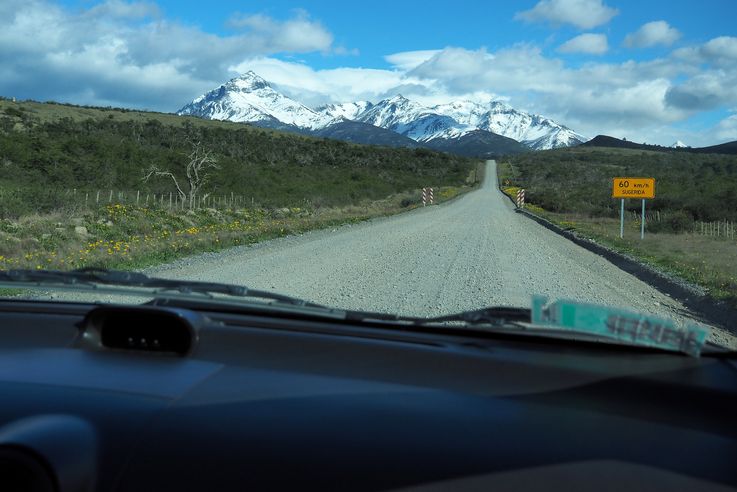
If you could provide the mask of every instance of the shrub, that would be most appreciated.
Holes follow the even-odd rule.
[[[646,225],[649,232],[657,233],[657,232],[680,233],[692,231],[694,221],[692,216],[688,212],[682,211],[669,212],[660,222],[653,221]]]

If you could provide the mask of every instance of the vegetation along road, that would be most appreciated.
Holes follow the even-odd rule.
[[[649,314],[674,318],[687,314],[682,305],[596,255],[579,247],[514,211],[514,207],[496,186],[496,162],[488,161],[486,179],[482,188],[446,205],[422,208],[409,213],[336,229],[323,230],[190,258],[150,269],[148,273],[163,277],[225,282],[290,294],[335,307],[419,315],[442,314],[492,305],[529,306],[533,293],[621,307]],[[716,340],[735,342],[728,334],[716,330],[712,335]]]

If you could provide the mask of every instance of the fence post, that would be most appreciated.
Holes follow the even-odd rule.
[[[100,192],[100,190],[97,191],[96,200],[96,204],[99,204]]]
[[[138,207],[139,203],[140,195],[140,190],[137,190],[136,200],[136,204]]]
[[[86,193],[85,196],[85,208],[89,207],[88,206],[88,197],[89,193]]]

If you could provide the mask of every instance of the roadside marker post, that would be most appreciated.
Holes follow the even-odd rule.
[[[432,187],[422,188],[422,198],[423,208],[427,203],[429,199],[430,206],[434,204],[433,189]]]
[[[520,189],[517,193],[517,200],[516,202],[517,208],[524,208],[525,202],[525,191],[524,189]]]
[[[645,221],[645,203],[646,199],[655,199],[655,178],[613,178],[612,198],[621,198],[620,215],[620,238],[623,238],[624,228],[624,200],[627,198],[642,198],[641,227],[641,240],[644,239]]]

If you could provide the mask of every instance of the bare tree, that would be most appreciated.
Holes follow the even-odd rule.
[[[143,181],[146,182],[153,176],[167,177],[171,178],[175,185],[178,194],[183,201],[188,201],[190,210],[194,207],[195,201],[203,186],[207,183],[211,170],[220,168],[215,157],[212,155],[212,151],[203,148],[200,141],[191,142],[192,150],[188,155],[188,160],[185,167],[186,184],[189,189],[185,192],[182,188],[174,173],[168,170],[162,170],[154,166],[148,169],[143,177]]]

